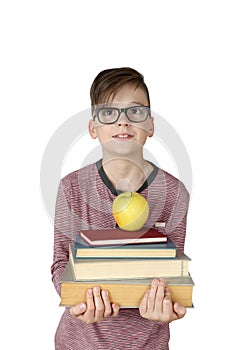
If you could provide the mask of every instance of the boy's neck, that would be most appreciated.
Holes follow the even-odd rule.
[[[126,191],[137,191],[142,185],[148,177],[153,170],[153,166],[147,161],[142,157],[135,159],[124,157],[123,159],[117,158],[113,159],[109,159],[103,158],[102,164],[105,172],[109,179],[117,190]]]

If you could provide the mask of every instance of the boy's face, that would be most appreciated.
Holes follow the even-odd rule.
[[[128,154],[142,148],[146,141],[147,137],[152,137],[154,130],[154,122],[152,117],[148,116],[146,120],[138,123],[131,122],[127,117],[123,111],[118,120],[112,124],[102,124],[97,117],[90,121],[89,126],[89,133],[93,139],[98,138],[104,150],[107,150],[115,154],[121,155]],[[121,88],[111,100],[102,106],[121,108],[125,108],[133,106],[148,106],[148,101],[145,92],[140,88],[135,89],[135,87],[131,85],[126,85]]]

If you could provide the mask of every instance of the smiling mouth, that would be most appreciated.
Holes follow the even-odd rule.
[[[113,136],[114,139],[121,140],[129,140],[133,138],[134,136],[127,133],[122,133],[124,134],[117,134]]]

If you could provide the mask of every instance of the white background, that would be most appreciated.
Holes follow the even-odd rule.
[[[171,324],[170,350],[218,348],[229,349],[232,338],[228,317],[232,315],[231,249],[232,223],[232,183],[231,162],[233,103],[233,83],[232,16],[231,1],[101,1],[9,1],[0,4],[1,66],[0,82],[1,146],[1,316],[2,322],[1,341],[5,349],[53,349],[53,336],[63,310],[58,307],[59,299],[51,282],[50,267],[52,262],[53,226],[44,209],[40,192],[40,166],[44,150],[51,136],[62,123],[75,114],[90,107],[89,90],[92,81],[101,69],[124,66],[130,66],[143,73],[150,91],[152,108],[170,123],[182,138],[191,160],[193,169],[193,183],[187,230],[186,252],[192,257],[191,272],[196,284],[194,294],[195,309],[190,309],[184,319]]]

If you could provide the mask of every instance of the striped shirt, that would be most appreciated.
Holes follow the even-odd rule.
[[[116,223],[112,215],[112,203],[118,193],[108,179],[103,169],[101,161],[100,161],[73,172],[62,179],[59,185],[56,204],[54,228],[54,260],[51,268],[53,284],[60,295],[60,283],[61,275],[68,261],[69,243],[74,240],[76,234],[82,229],[116,228]],[[120,309],[118,316],[113,318],[109,317],[99,323],[87,324],[70,315],[67,307],[62,316],[55,335],[55,346],[56,350],[134,350],[168,350],[169,334],[169,324],[144,319],[140,315],[138,309]],[[158,223],[165,223],[165,227],[159,228],[170,237],[180,250],[184,249],[186,222],[189,199],[189,195],[184,185],[177,179],[161,169],[154,166],[154,170],[138,191],[147,199],[150,210],[148,219],[145,226],[151,227]]]

